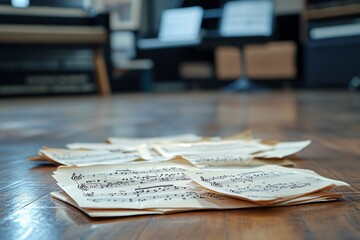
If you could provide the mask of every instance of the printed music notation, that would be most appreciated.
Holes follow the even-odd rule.
[[[72,173],[71,179],[78,182],[84,182],[83,184],[87,186],[88,189],[97,188],[113,188],[127,186],[139,185],[149,183],[156,183],[174,181],[178,181],[191,180],[184,174],[183,169],[174,167],[155,168],[146,170],[132,170],[128,169],[116,170],[112,172],[107,172],[92,174],[80,174]]]
[[[198,155],[184,155],[183,157],[188,160],[192,163],[196,165],[215,166],[237,165],[246,164],[251,161],[253,157],[249,155],[231,155],[227,154],[221,155],[220,154],[214,155],[208,155],[200,154]]]
[[[291,142],[279,142],[273,145],[265,144],[260,140],[243,141],[239,140],[221,140],[223,141],[202,142],[183,144],[176,143],[158,144],[153,144],[152,146],[162,157],[171,157],[177,155],[185,157],[189,156],[194,157],[201,157],[205,159],[203,161],[199,160],[200,164],[211,163],[214,165],[221,164],[219,163],[215,163],[211,160],[215,160],[221,156],[228,156],[222,159],[224,163],[228,163],[232,161],[237,164],[250,162],[251,158],[282,158],[293,154],[301,150],[310,144],[311,140]],[[210,161],[205,161],[208,157]],[[213,159],[210,156],[213,156]]]
[[[63,167],[54,173],[55,178],[66,192],[72,197],[81,208],[131,208],[135,209],[154,208],[205,208],[210,206],[225,207],[235,207],[245,203],[239,202],[238,198],[262,205],[273,204],[290,200],[295,197],[304,196],[313,192],[328,188],[335,185],[347,185],[345,183],[325,178],[309,171],[295,170],[270,165],[256,168],[236,168],[216,170],[212,169],[199,169],[190,164],[186,164],[183,160],[180,162],[172,161],[153,164],[147,163],[132,165],[104,165],[81,167]]]
[[[311,143],[311,141],[283,142],[279,142],[268,144],[265,141],[257,139],[249,139],[245,140],[241,139],[202,139],[194,135],[178,135],[180,136],[153,138],[137,138],[133,139],[129,138],[110,138],[114,143],[73,143],[66,146],[71,149],[60,149],[48,148],[39,150],[39,156],[30,159],[33,160],[46,160],[52,163],[69,166],[74,165],[83,166],[95,164],[113,164],[129,162],[136,162],[140,161],[155,162],[165,161],[178,156],[185,158],[189,161],[198,166],[226,166],[255,165],[261,165],[266,164],[261,160],[269,158],[281,158],[296,153]],[[284,164],[274,162],[271,164]]]
[[[144,214],[160,214],[201,209],[233,209],[266,206],[282,206],[322,201],[329,201],[338,198],[341,194],[334,192],[323,191],[335,186],[348,186],[343,182],[334,180],[323,177],[309,170],[299,169],[292,169],[270,165],[255,167],[250,166],[269,164],[279,164],[279,160],[286,162],[282,157],[294,154],[310,144],[310,141],[288,142],[266,141],[249,137],[219,138],[203,138],[193,135],[182,135],[169,137],[135,139],[127,138],[109,138],[107,143],[76,143],[67,145],[68,149],[41,149],[39,159],[46,159],[51,162],[63,165],[56,170],[53,176],[64,192],[52,193],[52,196],[73,205],[89,215],[94,217],[121,216],[128,216]]]
[[[73,168],[71,172],[60,170],[66,170],[63,168],[56,172],[54,177],[59,181],[63,180],[64,188],[65,191],[75,193],[81,200],[79,205],[90,207],[99,207],[118,206],[138,208],[145,206],[150,208],[159,207],[159,200],[165,200],[168,202],[167,207],[174,207],[179,205],[178,202],[188,202],[185,206],[189,207],[195,205],[191,202],[201,199],[210,199],[219,200],[225,198],[210,192],[198,186],[191,183],[191,179],[184,172],[193,168],[190,164],[188,166],[165,162],[159,162],[155,168],[153,164],[128,165],[124,168],[115,168],[105,165],[94,168],[90,166],[79,173],[78,168]]]
[[[202,186],[211,190],[228,195],[253,201],[268,201],[268,203],[287,197],[303,195],[312,192],[330,187],[333,185],[342,185],[345,183],[325,178],[315,174],[299,170],[292,170],[276,166],[267,165],[269,166],[258,167],[255,171],[252,169],[241,169],[217,171],[210,170],[204,171],[193,171],[187,173],[189,177]]]
[[[165,185],[159,185],[146,187],[136,188],[134,192],[119,191],[119,192],[95,194],[94,192],[88,193],[84,193],[88,201],[108,203],[106,202],[120,202],[124,203],[141,202],[158,200],[171,201],[175,200],[178,201],[182,200],[185,201],[189,199],[202,199],[211,198],[219,200],[225,199],[228,197],[205,191],[196,190],[193,186],[176,185],[170,184]]]

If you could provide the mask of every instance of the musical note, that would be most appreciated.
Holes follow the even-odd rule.
[[[97,195],[93,194],[90,198],[87,194],[87,200],[90,201],[99,203],[102,202],[117,202],[128,203],[152,201],[164,200],[167,201],[175,200],[182,201],[186,201],[192,199],[205,199],[209,198],[213,199],[222,200],[226,199],[229,197],[219,195],[217,194],[194,188],[194,186],[186,185],[188,186],[182,185],[178,186],[176,185],[171,184],[167,185],[159,185],[147,187],[136,188],[134,192],[122,192],[107,194],[102,193]]]
[[[163,168],[143,170],[132,170],[126,169],[116,170],[112,172],[99,173],[93,174],[81,174],[77,175],[74,172],[71,176],[71,180],[82,180],[87,187],[91,189],[115,188],[125,186],[142,185],[140,184],[162,182],[177,181],[190,180],[181,168],[171,167],[163,167]]]
[[[236,155],[222,154],[202,155],[204,154],[200,155],[184,155],[183,157],[191,162],[196,165],[218,166],[231,165],[241,165],[246,164],[252,160],[252,156],[244,154]]]
[[[273,166],[264,166],[255,171],[251,169],[223,170],[222,172],[218,171],[202,171],[188,172],[188,176],[202,186],[217,192],[235,197],[243,198],[254,201],[270,201],[267,203],[271,203],[271,200],[278,200],[282,198],[305,194],[331,186],[334,183],[325,178],[294,170],[289,170]]]
[[[335,185],[347,185],[344,183],[322,177],[311,171],[303,171],[274,166],[265,166],[253,168],[199,169],[183,161],[179,162],[170,162],[159,162],[155,165],[148,163],[121,165],[104,165],[81,167],[63,167],[54,172],[55,178],[61,183],[60,185],[81,208],[131,208],[135,209],[154,208],[190,208],[190,209],[227,206],[228,208],[239,206],[237,198],[244,199],[260,205],[274,204],[286,201],[290,199],[328,188]]]

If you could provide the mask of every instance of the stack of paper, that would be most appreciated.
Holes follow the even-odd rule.
[[[284,142],[269,140],[253,139],[250,131],[235,136],[223,138],[217,137],[207,138],[189,134],[165,137],[147,138],[108,138],[105,143],[70,143],[63,149],[49,148],[39,149],[39,155],[31,160],[45,160],[61,166],[54,172],[53,176],[63,191],[51,193],[53,197],[72,205],[93,217],[108,217],[150,214],[160,214],[207,209],[232,209],[291,205],[334,200],[340,197],[339,193],[326,191],[337,186],[346,186],[346,183],[323,177],[310,170],[286,168],[278,165],[293,165],[293,161],[284,158],[300,151],[311,143],[310,141]]]
[[[62,166],[55,171],[53,176],[64,192],[51,193],[53,197],[73,205],[92,217],[103,217],[126,216],[149,214],[159,214],[207,209],[232,209],[271,206],[284,206],[314,202],[334,200],[341,196],[337,193],[324,191],[337,186],[346,186],[346,183],[326,178],[319,175],[312,171],[299,169],[293,169],[270,165],[246,168],[243,167],[200,169],[180,156],[172,160],[154,163],[148,162],[143,162],[135,164],[117,164],[80,166]]]
[[[46,160],[52,163],[60,165],[74,165],[83,166],[95,164],[111,164],[142,161],[149,162],[159,162],[168,160],[177,156],[181,156],[197,166],[233,166],[273,164],[291,166],[293,162],[284,158],[297,152],[309,145],[311,141],[286,142],[268,141],[253,139],[249,133],[226,138],[205,138],[190,134],[166,137],[152,138],[107,138],[108,143],[72,143],[67,145],[67,149],[61,149],[47,148],[38,150],[40,155],[30,160]]]

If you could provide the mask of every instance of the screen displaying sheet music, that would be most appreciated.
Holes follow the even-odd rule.
[[[272,30],[274,6],[273,2],[270,0],[247,0],[245,1],[233,1],[226,3],[223,9],[222,19],[220,26],[220,34],[225,37],[246,36],[269,36],[272,34]]]

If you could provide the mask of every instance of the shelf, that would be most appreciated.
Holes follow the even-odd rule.
[[[304,18],[308,20],[319,19],[334,17],[346,16],[349,15],[360,14],[360,4],[350,4],[350,5],[331,7],[319,9],[311,9],[305,10],[304,14]]]
[[[27,16],[49,17],[80,17],[78,18],[85,17],[89,17],[89,16],[88,12],[83,9],[58,7],[39,7],[33,6],[25,8],[17,8],[9,6],[4,5],[0,5],[0,15],[6,15]]]

